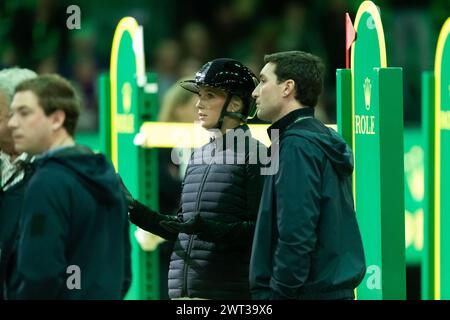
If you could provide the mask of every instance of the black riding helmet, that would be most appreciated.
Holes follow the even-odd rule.
[[[220,118],[217,126],[219,129],[222,125],[223,119],[226,115],[237,118],[245,122],[255,116],[256,110],[255,102],[252,97],[252,93],[258,83],[258,81],[254,73],[237,60],[226,58],[220,58],[207,62],[196,74],[195,79],[191,80],[187,80],[180,82],[180,86],[189,91],[198,94],[200,86],[209,86],[223,90],[228,93],[227,98],[222,109]],[[226,111],[229,103],[233,95],[240,97],[244,104],[243,112],[230,112]]]

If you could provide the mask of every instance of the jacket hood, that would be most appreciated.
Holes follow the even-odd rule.
[[[333,166],[337,173],[341,176],[348,176],[352,174],[354,166],[353,154],[351,150],[340,135],[332,129],[327,128],[327,132],[322,133],[320,132],[315,132],[307,130],[288,130],[284,136],[293,135],[297,135],[302,137],[313,143],[322,150]]]
[[[114,169],[110,162],[101,154],[96,154],[87,147],[77,145],[72,147],[68,147],[49,152],[41,157],[36,159],[36,167],[51,162],[56,163],[75,173],[90,192],[99,202],[105,204],[113,202],[120,201],[122,196],[118,179]]]

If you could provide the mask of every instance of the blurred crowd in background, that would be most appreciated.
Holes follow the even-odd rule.
[[[39,73],[57,72],[73,81],[82,93],[85,108],[79,130],[94,131],[98,129],[98,108],[97,79],[99,74],[109,70],[110,52],[115,27],[123,16],[133,16],[144,28],[144,36],[147,70],[158,74],[161,101],[169,88],[181,78],[192,76],[204,62],[217,57],[231,57],[242,61],[258,74],[263,62],[264,54],[277,51],[294,50],[310,51],[323,58],[327,67],[324,93],[318,107],[318,117],[328,123],[336,122],[335,101],[335,69],[345,67],[345,12],[349,12],[353,20],[361,1],[347,0],[291,1],[235,0],[194,0],[190,1],[168,0],[111,0],[107,2],[83,0],[0,0],[0,68],[18,66],[32,69]],[[388,66],[401,66],[404,71],[404,111],[406,125],[420,125],[420,82],[421,72],[433,68],[436,43],[441,26],[450,12],[450,0],[390,0],[374,2],[380,7],[386,41]],[[78,5],[81,11],[81,29],[69,30],[65,24],[70,14],[65,11],[72,4]]]

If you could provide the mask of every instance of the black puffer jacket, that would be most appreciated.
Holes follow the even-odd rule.
[[[214,140],[194,152],[187,168],[182,191],[179,220],[187,221],[197,215],[211,221],[233,223],[234,227],[228,232],[206,237],[201,234],[179,233],[172,253],[168,277],[169,297],[173,299],[183,297],[214,299],[250,299],[248,273],[252,242],[262,188],[263,179],[261,175],[258,154],[266,154],[265,147],[251,136],[247,125],[243,125]],[[146,230],[164,237],[169,238],[158,226],[149,222],[149,210],[139,203],[130,213],[131,221]],[[230,145],[233,140],[245,141],[245,143]]]
[[[196,235],[179,234],[171,260],[169,274],[169,296],[173,298],[186,296],[213,299],[244,299],[250,297],[249,292],[248,272],[254,226],[257,215],[262,187],[262,182],[259,164],[249,164],[251,157],[256,160],[257,151],[255,146],[260,145],[253,138],[242,150],[227,148],[227,143],[232,140],[231,133],[241,138],[243,132],[249,130],[246,125],[226,134],[223,139],[217,139],[194,152],[186,172],[182,193],[182,209],[183,221],[187,221],[198,213],[202,217],[225,222],[253,222],[249,225],[247,234],[242,234],[240,238],[232,234],[218,242],[203,241]],[[239,160],[245,160],[246,164],[238,164]],[[231,162],[235,164],[226,164]]]

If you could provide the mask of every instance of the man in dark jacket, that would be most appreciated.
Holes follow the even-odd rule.
[[[181,206],[178,217],[163,215],[151,210],[144,205],[130,198],[130,220],[143,229],[168,239],[176,239],[168,276],[169,298],[174,299],[198,298],[203,299],[250,299],[248,272],[253,235],[263,183],[258,155],[266,153],[265,147],[251,136],[246,120],[251,113],[253,102],[251,93],[255,87],[256,78],[252,72],[238,61],[231,59],[216,59],[205,64],[197,74],[195,79],[182,82],[182,87],[199,95],[197,105],[200,125],[211,132],[211,142],[194,151],[188,165],[183,183],[181,199]]]
[[[33,158],[25,153],[18,153],[15,149],[10,130],[7,125],[9,119],[10,105],[14,92],[15,87],[22,81],[36,77],[36,74],[32,70],[17,68],[8,68],[0,71],[0,300],[3,300],[3,286],[5,279],[6,263],[10,254],[17,233],[18,223],[25,186],[32,173],[31,160]]]
[[[355,213],[352,194],[353,155],[350,149],[339,135],[314,118],[314,109],[322,89],[324,67],[318,57],[299,51],[292,51],[265,55],[265,65],[260,74],[260,83],[253,93],[257,106],[257,114],[260,119],[272,122],[269,132],[272,142],[273,162],[279,160],[278,171],[266,177],[255,231],[250,268],[250,284],[253,299],[354,299],[354,290],[362,280],[365,272],[365,261],[362,243]]]
[[[11,116],[8,125],[11,130],[16,149],[36,156],[35,165],[36,171],[26,188],[19,226],[19,239],[14,259],[8,267],[7,282],[7,299],[122,299],[127,291],[130,283],[130,249],[126,203],[113,167],[103,155],[95,154],[89,149],[75,145],[73,138],[79,112],[79,103],[72,86],[64,79],[55,75],[45,75],[23,82],[17,87],[11,107]]]

